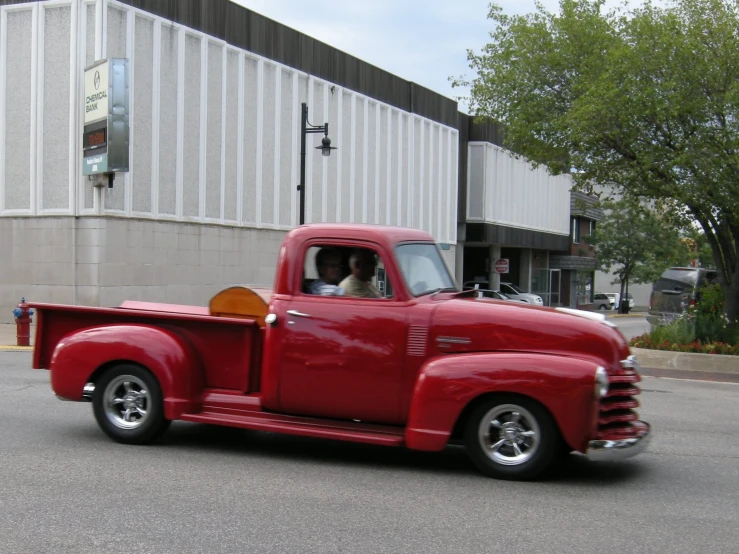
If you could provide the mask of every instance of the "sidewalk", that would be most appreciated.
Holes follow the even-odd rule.
[[[32,351],[32,346],[28,347],[21,347],[17,346],[16,325],[14,324],[0,324],[0,351]],[[30,344],[33,345],[35,337],[36,327],[32,323],[30,330]]]

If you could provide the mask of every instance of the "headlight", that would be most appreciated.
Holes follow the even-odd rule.
[[[595,395],[597,399],[603,398],[607,394],[609,382],[607,373],[604,367],[600,366],[596,368],[595,377]]]

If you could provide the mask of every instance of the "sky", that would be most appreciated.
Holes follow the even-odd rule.
[[[488,41],[492,23],[487,17],[489,0],[347,0],[340,2],[333,0],[231,0],[254,11],[409,81],[414,82],[450,98],[466,95],[466,91],[450,86],[449,77],[474,77],[467,60],[467,49],[478,52]],[[503,7],[505,14],[527,13],[535,10],[535,0],[496,0],[497,4]],[[548,11],[558,11],[559,0],[539,0]],[[611,8],[623,3],[615,0],[607,0],[606,7]],[[640,0],[632,0],[629,5],[641,4]],[[466,105],[462,102],[459,109],[465,111]]]

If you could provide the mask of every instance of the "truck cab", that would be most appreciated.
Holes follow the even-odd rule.
[[[91,401],[98,424],[115,441],[138,444],[155,440],[174,419],[439,452],[451,442],[461,442],[482,474],[503,479],[534,479],[545,473],[562,453],[578,451],[594,459],[622,459],[642,452],[650,439],[650,426],[637,418],[639,367],[621,333],[599,314],[485,298],[457,286],[432,236],[418,230],[370,225],[322,224],[302,226],[288,233],[279,251],[273,288],[267,291],[231,286],[202,307],[127,302],[116,309],[33,304],[38,313],[34,368],[50,369],[52,389],[62,400]]]

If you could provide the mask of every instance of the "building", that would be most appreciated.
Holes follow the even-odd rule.
[[[151,0],[52,0],[25,2],[0,0],[0,239],[6,247],[0,267],[0,321],[12,321],[11,308],[23,297],[36,301],[112,306],[126,299],[203,304],[219,289],[232,284],[271,286],[278,248],[285,232],[298,224],[298,180],[301,103],[307,102],[311,124],[328,122],[332,143],[339,148],[324,158],[313,149],[321,137],[309,134],[306,176],[306,221],[388,223],[424,229],[434,236],[459,281],[479,273],[478,264],[507,257],[511,268],[507,278],[526,288],[541,282],[537,276],[548,267],[548,252],[561,250],[569,232],[569,177],[553,178],[504,152],[492,126],[476,124],[452,101],[226,0],[163,2]],[[84,69],[105,58],[127,58],[129,66],[129,172],[117,173],[111,187],[99,186],[83,175]]]
[[[557,294],[552,295],[552,278],[549,266],[549,252],[567,249],[569,230],[571,176],[550,176],[544,167],[535,168],[502,147],[502,131],[498,125],[491,123],[475,123],[472,119],[462,116],[462,127],[469,129],[467,166],[468,170],[461,193],[458,218],[457,279],[467,284],[480,283],[484,287],[498,289],[501,282],[509,282],[542,296],[545,305],[560,306]],[[505,260],[506,273],[499,273],[495,266],[497,260]]]
[[[597,264],[595,248],[589,244],[588,237],[595,232],[596,222],[603,218],[603,210],[597,207],[597,199],[580,192],[572,192],[570,206],[571,222],[568,248],[564,251],[553,253],[550,257],[550,274],[552,281],[551,288],[560,295],[560,305],[573,308],[584,309],[592,309],[595,290],[595,277]]]

